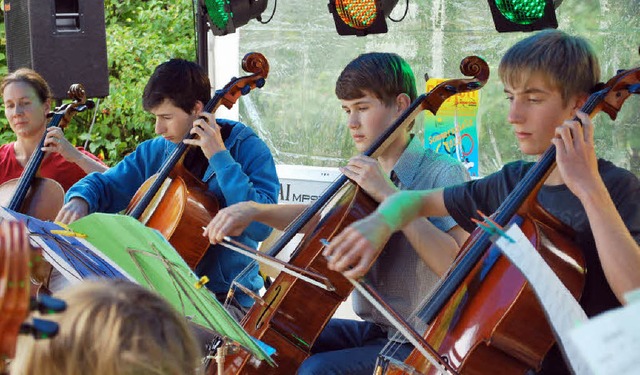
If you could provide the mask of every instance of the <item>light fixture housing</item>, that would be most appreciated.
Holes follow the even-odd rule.
[[[386,33],[388,30],[385,19],[391,12],[399,0],[330,0],[328,7],[333,16],[337,31],[339,35],[351,35],[364,36],[369,34]]]
[[[563,0],[488,0],[495,27],[498,32],[512,32],[516,31],[527,32],[549,28],[558,28],[555,10]]]
[[[204,8],[210,28],[213,34],[219,36],[234,33],[239,27],[243,26],[253,19],[260,19],[260,15],[264,12],[267,6],[268,0],[200,0],[201,4]]]

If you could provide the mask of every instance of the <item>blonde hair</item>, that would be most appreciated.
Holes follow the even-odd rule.
[[[512,87],[516,87],[527,82],[530,77],[537,73],[541,74],[552,87],[559,90],[565,105],[573,97],[589,94],[599,81],[600,77],[600,68],[598,60],[592,48],[586,40],[577,36],[573,36],[559,30],[550,29],[539,32],[516,43],[505,53],[499,65],[499,74],[501,81]]]
[[[186,319],[181,316],[160,296],[138,285],[129,282],[114,280],[87,281],[67,288],[55,296],[66,301],[68,307],[63,313],[47,315],[42,318],[59,323],[59,332],[54,338],[36,340],[31,337],[21,337],[18,341],[15,359],[11,362],[11,374],[66,375],[84,374],[105,375],[197,374],[201,355],[192,332],[187,325]]]

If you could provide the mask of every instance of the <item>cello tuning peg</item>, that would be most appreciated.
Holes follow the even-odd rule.
[[[242,95],[246,95],[251,91],[251,87],[247,85],[245,86],[243,86],[240,90]]]
[[[635,94],[640,94],[640,84],[634,84],[629,86],[629,92]]]
[[[458,91],[458,89],[454,86],[450,85],[446,85],[445,88],[446,90],[450,92],[457,93]]]
[[[61,312],[66,310],[66,302],[62,300],[52,297],[45,295],[41,295],[31,300],[31,310],[37,310],[43,314],[49,314]]]
[[[53,337],[58,334],[59,329],[59,325],[56,323],[51,321],[34,318],[31,323],[23,323],[20,328],[20,334],[27,334],[31,335],[36,339],[44,339]]]
[[[473,81],[468,83],[467,86],[469,89],[473,89],[481,87],[481,82]]]
[[[95,106],[95,102],[92,100],[86,100],[85,105],[87,108],[88,109],[93,109]]]
[[[256,81],[256,85],[258,88],[262,88],[265,84],[266,82],[264,78],[261,78]]]

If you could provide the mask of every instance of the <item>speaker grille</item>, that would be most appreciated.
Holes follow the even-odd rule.
[[[33,68],[31,58],[31,43],[30,22],[27,1],[23,0],[8,2],[9,10],[5,7],[6,47],[8,68],[11,72],[22,67]]]

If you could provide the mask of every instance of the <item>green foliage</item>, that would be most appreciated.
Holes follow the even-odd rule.
[[[139,143],[154,136],[154,119],[142,109],[141,96],[147,80],[157,65],[173,57],[195,60],[195,41],[191,1],[170,2],[154,0],[142,2],[136,1],[106,0],[105,4],[110,92],[109,96],[100,103],[100,110],[92,134],[78,136],[83,140],[89,139],[93,150],[100,150],[109,164],[113,164],[135,148]]]
[[[95,123],[89,134],[88,130],[93,116],[89,111],[76,115],[65,131],[67,138],[76,145],[84,145],[87,141],[91,152],[102,155],[107,164],[113,165],[143,141],[154,136],[154,119],[142,109],[141,96],[147,80],[157,65],[173,57],[196,60],[194,21],[192,1],[186,0],[169,2],[156,0],[139,1],[105,0],[105,13],[110,90],[108,98],[97,100],[98,110]],[[5,75],[7,70],[4,21],[0,33],[2,40],[0,62],[0,74]],[[5,130],[0,136],[0,144],[13,139],[13,134]],[[3,111],[0,118],[5,129],[9,129]]]

